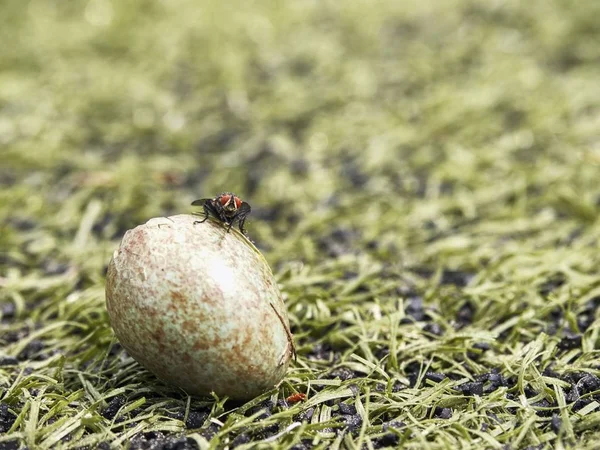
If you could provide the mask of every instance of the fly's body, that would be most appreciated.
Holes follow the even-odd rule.
[[[209,216],[211,216],[228,226],[227,231],[229,232],[233,225],[237,222],[240,230],[243,234],[246,234],[244,227],[245,220],[251,209],[250,205],[231,192],[223,193],[212,199],[207,198],[196,200],[191,204],[194,206],[202,206],[204,216],[203,220],[194,223],[202,223],[207,220]]]

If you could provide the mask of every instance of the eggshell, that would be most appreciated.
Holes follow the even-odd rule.
[[[119,341],[134,359],[161,379],[183,389],[191,395],[207,395],[212,392],[235,399],[250,399],[277,385],[283,379],[294,350],[286,309],[270,268],[260,253],[249,240],[236,230],[227,231],[223,224],[210,220],[197,224],[198,216],[178,215],[166,218],[155,218],[127,232],[109,264],[106,283],[106,302],[111,324]]]

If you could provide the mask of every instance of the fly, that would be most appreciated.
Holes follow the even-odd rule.
[[[193,223],[202,223],[207,220],[209,216],[211,216],[228,226],[227,231],[229,232],[233,225],[237,222],[240,230],[245,236],[246,232],[244,226],[246,218],[251,211],[251,207],[248,203],[243,201],[236,195],[230,192],[225,192],[211,199],[199,199],[192,202],[192,206],[203,206],[204,219]]]

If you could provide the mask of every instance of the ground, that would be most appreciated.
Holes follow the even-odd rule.
[[[414,0],[195,2],[3,0],[0,6],[0,312],[0,448],[129,448],[133,449],[280,448],[532,449],[595,448],[600,437],[600,268],[600,120],[600,2],[593,0],[418,1]],[[194,398],[153,378],[121,349],[109,326],[104,297],[105,271],[111,255],[126,230],[155,217],[194,211],[191,201],[232,190],[253,206],[245,228],[273,269],[288,308],[299,357],[280,387],[242,405],[218,398]],[[286,397],[305,392],[306,400],[291,404]]]

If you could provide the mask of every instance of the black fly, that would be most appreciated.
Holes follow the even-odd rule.
[[[244,224],[247,216],[251,211],[251,207],[247,202],[243,202],[239,197],[232,193],[223,193],[212,199],[207,198],[196,200],[191,204],[194,206],[203,206],[204,219],[193,223],[202,223],[207,220],[210,215],[228,226],[227,231],[229,232],[233,225],[237,222],[241,232],[245,235]]]

